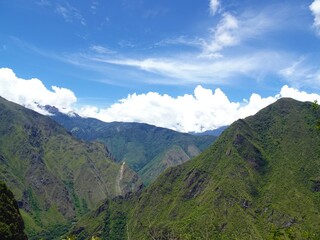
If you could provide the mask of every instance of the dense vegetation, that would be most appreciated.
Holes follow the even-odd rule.
[[[201,135],[196,136],[146,124],[138,123],[125,123],[117,122],[107,123],[91,118],[82,118],[76,115],[70,116],[60,113],[57,109],[46,107],[53,114],[52,118],[69,130],[74,136],[87,141],[97,140],[103,142],[108,148],[116,161],[121,162],[126,162],[131,168],[137,172],[146,185],[154,181],[163,171],[169,167],[175,166],[187,161],[196,156],[210,145],[216,138],[215,136]]]
[[[89,239],[94,236],[96,237],[98,236],[106,240],[118,240],[127,239],[127,226],[128,214],[133,206],[131,204],[132,198],[128,199],[125,199],[121,197],[118,197],[111,200],[111,199],[106,200],[100,207],[88,214],[78,222],[76,224],[69,233],[69,237],[74,237],[79,240]]]
[[[119,215],[114,213],[118,208],[109,207],[98,214],[103,220],[99,223],[111,224],[110,213],[116,216],[124,216],[119,223],[119,228],[126,230],[122,239],[320,239],[320,153],[319,149],[320,137],[316,127],[320,114],[319,110],[314,111],[311,103],[303,103],[288,99],[281,99],[252,117],[237,121],[228,128],[211,147],[193,160],[181,165],[167,170],[140,195],[123,204],[125,212]],[[88,236],[92,235],[107,234],[111,240],[110,228],[106,227],[99,230],[93,226],[98,218],[88,215],[72,230],[75,234],[80,228]]]
[[[110,155],[102,144],[77,141],[59,126],[49,119],[24,108],[0,99],[0,178],[9,184],[18,200],[18,204],[13,200],[13,196],[2,184],[0,207],[8,203],[15,207],[2,207],[3,217],[0,222],[0,233],[6,234],[4,240],[23,229],[23,224],[17,212],[19,204],[30,237],[37,239],[52,239],[69,230],[68,239],[211,239],[320,239],[320,135],[317,128],[320,117],[320,109],[311,103],[303,103],[290,99],[282,99],[262,110],[254,116],[237,121],[226,130],[214,144],[197,157],[178,166],[169,168],[155,181],[142,192],[137,191],[141,185],[137,176],[124,164],[119,165],[109,159]],[[17,223],[5,225],[7,220]],[[102,204],[96,208],[97,203],[103,200]],[[80,221],[71,223],[82,217]]]
[[[25,240],[28,238],[24,232],[24,223],[19,211],[18,205],[12,193],[3,182],[0,182],[0,239],[7,240]]]
[[[59,236],[70,228],[71,224],[102,201],[108,197],[124,196],[141,189],[142,183],[136,173],[126,165],[121,165],[110,159],[110,154],[102,143],[87,143],[74,138],[63,128],[51,119],[42,115],[0,98],[0,180],[4,181],[13,192],[16,198],[26,225],[26,231],[31,239],[49,239]]]

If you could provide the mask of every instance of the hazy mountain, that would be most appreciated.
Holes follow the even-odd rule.
[[[168,167],[175,166],[187,161],[196,156],[216,140],[216,136],[196,136],[150,125],[141,123],[134,123],[116,122],[108,123],[92,118],[82,118],[74,113],[71,116],[60,113],[56,108],[47,106],[47,109],[53,114],[52,118],[66,128],[74,136],[87,141],[97,140],[103,142],[107,146],[115,160],[119,162],[125,162],[140,175],[145,184],[149,184],[151,182]]]
[[[28,239],[24,231],[24,223],[19,211],[18,205],[12,193],[3,182],[0,182],[0,239],[24,240]]]
[[[203,132],[195,133],[197,132],[190,132],[190,134],[199,136],[204,135],[209,135],[216,136],[216,137],[221,135],[223,131],[227,129],[229,127],[227,126],[224,126],[220,127],[216,129],[212,130],[208,130]]]
[[[316,127],[320,114],[319,110],[314,110],[311,103],[304,103],[289,99],[282,99],[257,113],[256,115],[234,123],[219,137],[215,143],[196,158],[181,165],[167,170],[138,197],[133,199],[129,202],[122,201],[105,202],[101,207],[101,211],[94,212],[96,219],[102,218],[107,221],[100,223],[100,230],[94,226],[94,215],[89,215],[76,225],[72,231],[82,237],[91,234],[100,235],[113,233],[122,229],[121,238],[107,238],[111,239],[320,239],[320,150],[320,134]]]
[[[66,130],[51,119],[23,107],[0,98],[0,179],[10,187],[18,201],[21,212],[26,224],[26,229],[29,236],[35,236],[36,240],[40,238],[39,232],[43,232],[42,238],[48,239],[70,227],[70,223],[97,205],[101,201],[109,197],[124,196],[141,189],[142,183],[136,173],[125,164],[119,164],[110,159],[110,154],[104,145],[100,143],[88,143],[73,138]]]

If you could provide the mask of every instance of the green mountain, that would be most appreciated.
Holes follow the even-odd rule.
[[[126,196],[141,189],[142,183],[136,173],[125,164],[119,164],[110,159],[110,154],[104,145],[100,143],[89,143],[74,139],[66,130],[51,119],[23,107],[0,98],[0,180],[4,181],[13,192],[18,202],[24,220],[26,224],[26,231],[31,238],[39,239],[41,236],[48,240],[69,228],[71,223],[75,221],[85,213],[94,208],[103,200],[109,197]]]
[[[193,160],[167,170],[138,196],[125,203],[117,201],[104,203],[104,209],[95,213],[96,219],[104,219],[99,226],[105,226],[98,231],[95,226],[95,217],[88,215],[84,218],[72,229],[72,233],[82,232],[77,236],[108,235],[107,239],[320,239],[320,134],[316,127],[320,114],[320,110],[314,110],[311,103],[304,103],[289,99],[280,99],[275,103],[262,110],[254,116],[234,122],[218,139],[213,145]],[[122,238],[112,237],[111,233],[121,228],[123,233]]]
[[[91,118],[82,118],[77,115],[71,117],[60,113],[57,108],[47,106],[47,109],[54,115],[50,116],[56,121],[62,125],[76,137],[88,141],[92,141],[97,140],[105,144],[108,148],[116,161],[120,162],[124,162],[137,172],[146,185],[154,181],[159,174],[169,167],[178,165],[187,161],[196,156],[211,144],[217,138],[214,136],[194,136],[190,134],[182,133],[167,129],[140,123],[131,123],[117,122],[107,123]]]
[[[12,193],[3,182],[0,182],[0,239],[13,240],[26,240],[28,239],[24,231],[24,223],[19,211],[18,205]]]

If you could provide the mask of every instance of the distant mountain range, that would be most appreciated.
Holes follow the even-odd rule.
[[[223,132],[225,130],[229,127],[227,126],[224,126],[220,127],[216,129],[212,130],[208,130],[203,132],[195,133],[197,132],[190,132],[190,134],[197,135],[197,136],[206,135],[216,136],[216,137],[220,136]]]
[[[76,114],[67,115],[60,113],[58,109],[50,106],[44,108],[52,114],[51,118],[55,120],[69,131],[73,136],[86,141],[99,141],[105,144],[115,160],[120,163],[124,162],[134,170],[136,171],[146,185],[152,182],[167,168],[178,165],[187,161],[196,156],[214,142],[217,136],[209,135],[192,135],[150,125],[141,123],[136,123],[114,122],[108,123],[92,118],[83,118]]]
[[[320,118],[320,110],[311,103],[304,103],[289,99],[281,99],[251,117],[238,120],[226,129],[212,145],[208,142],[215,140],[210,136],[193,136],[145,124],[129,123],[104,123],[95,119],[84,119],[76,115],[72,117],[58,113],[53,117],[67,128],[69,132],[49,118],[0,98],[0,178],[9,188],[0,182],[0,237],[16,236],[10,239],[25,239],[24,224],[29,239],[60,239],[67,232],[78,239],[90,239],[95,236],[110,240],[123,239],[320,239],[320,131],[316,128]],[[149,185],[143,189],[142,181],[130,166],[134,167]],[[199,154],[206,144],[210,146]],[[73,135],[83,139],[78,141]],[[9,189],[14,193],[15,201]],[[192,154],[197,156],[190,160]]]
[[[5,182],[13,192],[16,198],[26,225],[26,230],[30,238],[41,239],[39,238],[49,239],[54,236],[58,236],[70,226],[71,222],[75,221],[85,213],[96,207],[98,203],[107,198],[113,198],[119,196],[125,197],[141,189],[142,183],[138,175],[125,164],[118,164],[111,159],[109,152],[102,143],[90,143],[75,139],[64,128],[48,117],[42,115],[18,105],[0,98],[0,180]]]
[[[296,239],[320,239],[320,132],[315,128],[320,118],[320,110],[315,110],[310,103],[304,103],[289,99],[281,99],[254,115],[242,120],[238,120],[222,133],[215,143],[193,160],[167,170],[138,196],[127,200],[117,199],[105,201],[97,210],[92,212],[78,222],[70,232],[81,239],[94,235],[112,239]]]

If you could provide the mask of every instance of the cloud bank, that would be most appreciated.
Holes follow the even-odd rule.
[[[14,102],[41,113],[46,113],[37,106],[40,105],[50,105],[55,106],[61,110],[61,111],[66,113],[72,110],[72,105],[76,103],[77,99],[74,93],[70,90],[65,88],[61,88],[56,86],[51,86],[52,90],[47,89],[40,79],[33,78],[28,80],[18,78],[12,70],[8,68],[0,68],[0,95],[10,101]]]
[[[18,78],[11,69],[3,68],[0,71],[0,95],[9,100],[25,106],[44,114],[45,112],[37,106],[40,105],[51,105],[57,107],[63,112],[67,113],[73,111],[84,117],[93,117],[108,122],[114,121],[135,122],[142,122],[183,132],[199,132],[217,128],[231,123],[240,118],[244,118],[254,114],[263,108],[283,97],[290,97],[302,101],[311,101],[318,100],[320,103],[320,95],[297,90],[286,85],[282,87],[278,94],[274,96],[262,97],[254,92],[247,101],[245,98],[242,102],[232,102],[221,89],[218,88],[213,91],[205,88],[199,85],[195,88],[193,94],[186,94],[181,96],[173,97],[166,94],[162,95],[156,92],[150,92],[143,94],[131,94],[108,107],[103,109],[88,105],[89,106],[76,107],[77,99],[75,95],[71,90],[54,86],[49,91],[40,80],[35,78],[28,80]]]
[[[231,123],[240,118],[244,118],[254,114],[263,108],[283,97],[290,97],[302,101],[309,101],[320,100],[320,95],[316,94],[311,94],[291,88],[286,85],[282,87],[279,93],[274,96],[264,98],[257,94],[253,93],[248,100],[243,100],[243,102],[234,102],[230,101],[223,91],[217,88],[214,92],[199,85],[195,88],[194,93],[176,97],[175,98],[168,95],[161,95],[155,92],[151,92],[144,94],[132,94],[105,109],[100,109],[90,106],[83,107],[80,112],[84,116],[97,118],[107,122],[113,121],[138,122],[143,122],[183,132],[199,132],[217,128]]]

